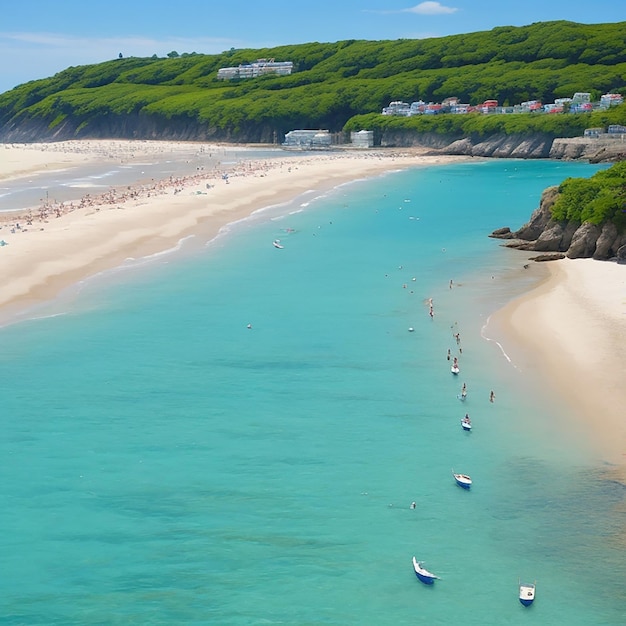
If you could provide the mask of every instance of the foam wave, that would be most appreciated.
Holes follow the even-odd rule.
[[[89,175],[88,177],[89,179],[98,180],[105,178],[107,178],[116,175],[114,174],[119,174],[119,170],[109,170],[109,171],[98,174]]]
[[[134,267],[148,263],[176,253],[182,250],[186,243],[196,238],[196,235],[188,235],[188,236],[181,238],[174,246],[152,254],[137,258],[138,257],[126,257],[124,264],[119,269],[124,269],[131,265]]]
[[[487,334],[487,329],[490,321],[490,317],[488,317],[485,323],[481,328],[480,337],[487,341],[494,343],[499,349],[504,358],[516,369],[520,369],[513,362],[511,358],[506,351],[503,345],[498,341],[489,337]]]
[[[63,187],[81,189],[105,188],[109,186],[100,184],[84,182],[74,182],[72,183],[66,183],[62,185]]]

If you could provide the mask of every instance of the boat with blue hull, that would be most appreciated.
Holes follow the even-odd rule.
[[[519,600],[522,605],[526,606],[530,606],[534,602],[535,598],[536,584],[524,583],[519,582]]]
[[[418,579],[425,584],[432,585],[439,577],[425,569],[420,562],[417,561],[415,557],[412,559],[414,571]]]
[[[472,484],[472,480],[470,476],[463,474],[453,472],[453,476],[457,484],[464,489],[470,490]]]

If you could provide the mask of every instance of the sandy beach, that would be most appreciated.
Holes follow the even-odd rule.
[[[626,345],[626,266],[590,259],[564,260],[545,263],[548,276],[533,290],[510,303],[494,316],[494,321],[503,330],[505,349],[524,348],[515,358],[526,370],[531,369],[545,384],[557,390],[573,420],[571,426],[595,448],[599,457],[614,467],[619,479],[626,482],[626,367],[623,358],[623,350]],[[509,337],[514,344],[507,343]]]
[[[137,258],[174,247],[179,240],[201,229],[204,238],[214,236],[226,225],[246,217],[257,209],[286,202],[308,191],[321,192],[348,181],[405,168],[465,160],[458,157],[433,157],[409,150],[374,150],[370,151],[336,151],[295,158],[293,154],[262,160],[243,160],[226,172],[218,168],[182,178],[175,178],[84,196],[80,201],[43,205],[0,217],[0,255],[3,271],[3,288],[0,294],[0,306],[4,310],[27,307],[54,298],[62,289],[82,279],[123,263],[129,257]],[[572,407],[580,428],[597,444],[600,456],[623,468],[626,464],[626,370],[620,351],[626,343],[626,266],[591,260],[563,261],[544,264],[550,276],[531,292],[509,304],[493,318],[507,336],[524,348],[528,365],[544,376]],[[0,162],[0,181],[57,168],[67,168],[104,159],[116,162],[167,153],[185,155],[213,148],[184,142],[80,141],[55,144],[4,145]]]
[[[45,204],[16,212],[0,214],[0,235],[3,273],[3,287],[0,297],[0,307],[11,305],[28,306],[52,298],[65,287],[89,276],[119,265],[129,257],[137,258],[172,248],[179,241],[201,226],[204,237],[216,235],[223,226],[246,217],[256,210],[288,201],[308,191],[324,191],[345,182],[403,168],[462,160],[456,157],[427,157],[417,151],[384,151],[350,151],[325,152],[303,158],[286,152],[284,156],[262,160],[243,160],[237,165],[226,170],[218,168],[184,177],[175,177],[121,189],[112,188],[98,195],[85,194],[80,201]],[[66,142],[55,144],[8,145],[2,147],[3,158],[0,162],[0,179],[32,175],[53,168],[67,168],[100,160],[117,162],[162,154],[191,155],[199,150],[209,150],[218,148],[185,142],[164,142],[99,140]]]

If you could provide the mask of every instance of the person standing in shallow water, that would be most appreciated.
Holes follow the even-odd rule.
[[[493,390],[491,390],[489,399],[491,403],[493,403],[495,399],[495,394]]]

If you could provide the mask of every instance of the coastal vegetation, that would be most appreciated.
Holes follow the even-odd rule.
[[[543,191],[539,207],[532,214],[529,221],[516,231],[511,231],[509,227],[500,228],[492,232],[490,236],[499,239],[508,240],[505,247],[541,253],[532,260],[543,261],[565,258],[592,258],[600,260],[615,260],[619,263],[626,264],[626,161],[618,161],[607,169],[600,170],[589,178],[567,178],[557,187],[549,187]]]
[[[590,178],[567,178],[559,187],[559,194],[551,209],[552,218],[558,220],[601,225],[607,222],[613,222],[622,233],[626,228],[626,161],[622,161],[615,164],[608,169],[599,171]]]
[[[586,128],[593,127],[605,128],[611,125],[625,124],[626,119],[626,104],[608,109],[584,113],[550,115],[533,113],[506,115],[485,115],[478,113],[462,115],[446,115],[401,117],[376,114],[357,115],[346,121],[345,131],[357,131],[363,128],[373,130],[380,135],[387,131],[411,131],[417,133],[433,133],[454,136],[472,136],[483,137],[496,134],[504,134],[508,135],[540,133],[554,137],[572,137],[581,136]]]
[[[372,41],[350,40],[331,43],[310,43],[259,49],[232,49],[216,55],[169,53],[166,58],[119,57],[96,65],[71,67],[51,77],[24,84],[0,95],[0,139],[48,138],[103,137],[208,139],[255,142],[275,142],[293,128],[324,128],[334,132],[365,129],[392,129],[455,135],[538,132],[561,137],[579,136],[586,127],[626,123],[626,108],[583,114],[540,116],[525,114],[510,116],[440,116],[412,118],[390,118],[379,113],[392,100],[441,100],[454,96],[473,105],[494,98],[504,105],[535,99],[546,102],[581,91],[591,93],[594,100],[609,91],[626,94],[626,22],[589,25],[560,21],[421,40]],[[227,81],[217,80],[218,68],[248,63],[262,57],[294,62],[294,72],[288,76],[265,75],[256,78]]]

